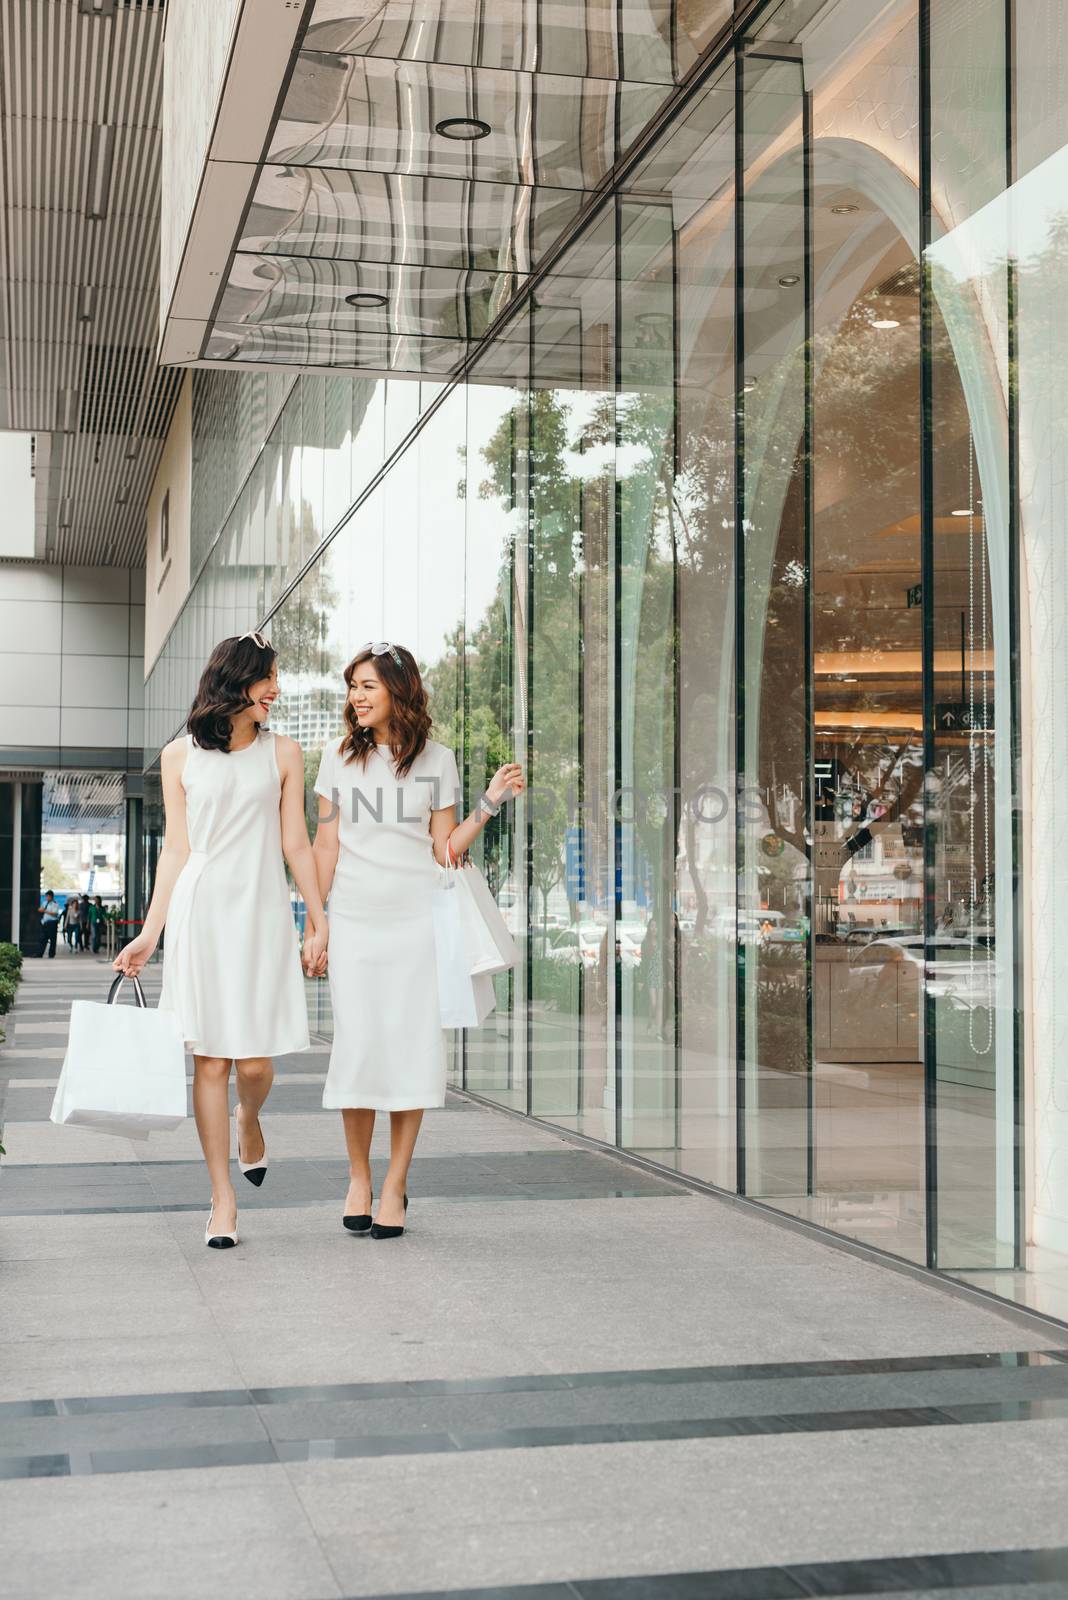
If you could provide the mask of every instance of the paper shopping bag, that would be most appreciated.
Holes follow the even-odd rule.
[[[493,1008],[495,1002],[492,981],[488,976],[472,975],[461,900],[456,886],[457,872],[444,868],[432,896],[432,902],[441,1025],[446,1028],[479,1026]]]
[[[457,870],[456,878],[471,964],[469,969],[473,975],[491,975],[509,970],[517,964],[518,950],[480,869],[471,861]]]
[[[138,1003],[134,1008],[113,1003],[122,978],[113,984],[107,1003],[73,1001],[67,1050],[51,1112],[52,1122],[143,1140],[152,1132],[176,1128],[186,1117],[185,1047],[175,1017],[147,1007],[138,981],[134,980]]]

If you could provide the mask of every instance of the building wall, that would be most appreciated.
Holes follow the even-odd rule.
[[[10,767],[98,766],[139,768],[143,743],[144,577],[142,570],[5,565],[0,573],[0,764]]]
[[[1017,66],[1030,115],[1017,147],[1021,184],[1006,191],[1005,6],[976,0],[965,35],[932,9],[931,142],[921,143],[918,6],[831,7],[804,42],[804,66],[743,57],[751,228],[741,398],[734,363],[733,75],[709,87],[707,156],[667,130],[650,171],[677,199],[674,209],[622,195],[569,251],[519,336],[448,398],[383,483],[365,495],[372,474],[437,388],[303,375],[246,474],[149,685],[153,749],[177,726],[214,639],[267,618],[294,731],[307,729],[311,772],[344,659],[369,637],[410,644],[428,674],[438,734],[462,752],[469,795],[507,753],[530,764],[531,796],[486,842],[484,862],[526,952],[491,1027],[468,1035],[460,1074],[468,1088],[606,1140],[661,1155],[688,1171],[949,1269],[1013,1264],[1017,974],[1034,1105],[1027,1238],[1068,1250],[1067,895],[1060,839],[1068,731],[1064,659],[1068,580],[1064,556],[1064,231],[1052,199],[1043,214],[1025,180],[1068,147],[1052,62],[1068,56],[1065,22],[1053,2],[1018,11]],[[740,975],[735,930],[793,895],[810,871],[827,909],[842,893],[871,927],[866,857],[846,884],[838,814],[817,820],[833,847],[827,869],[805,839],[804,556],[797,446],[803,430],[800,109],[805,89],[814,94],[814,450],[815,628],[843,670],[815,672],[823,725],[848,715],[862,755],[892,726],[897,762],[918,781],[908,822],[880,839],[869,860],[910,888],[898,901],[919,919],[924,885],[950,923],[930,993],[938,1020],[926,1039],[917,971],[867,970],[841,949],[817,971],[813,1036],[833,1038],[851,1004],[853,1037],[814,1063],[806,1052],[801,915],[795,943],[747,950]],[[727,798],[748,774],[762,802],[739,866],[733,816],[717,831],[576,823],[564,800],[570,780],[591,808],[624,785],[716,784]],[[923,667],[948,702],[978,694],[985,713],[966,738],[924,736],[919,684],[923,607],[936,645]],[[1012,561],[1017,554],[1026,616],[1022,686],[1030,789],[1021,788],[1013,751]],[[551,929],[568,920],[617,946],[577,972],[547,958]],[[847,657],[872,647],[867,626],[883,626],[900,681],[859,689]],[[1019,362],[1020,517],[1010,503],[1009,314],[1014,305]],[[919,319],[921,172],[935,200],[930,325]],[[1013,896],[1030,876],[1032,969],[1021,969],[1013,931]],[[921,586],[922,450],[931,462],[933,561]],[[746,538],[737,540],[734,474],[740,414],[746,426]],[[854,1098],[813,1154],[810,1129],[845,1079]],[[838,1067],[916,1066],[896,1087],[904,1112],[879,1099],[879,1075]],[[937,1162],[924,1167],[924,1090],[936,1101]],[[926,423],[918,408],[923,354],[933,371],[934,403]],[[248,413],[255,378],[233,372],[231,401]],[[958,689],[962,618],[967,618],[970,687]],[[657,968],[632,960],[628,939],[644,935]],[[1004,263],[1015,254],[1023,266],[1013,302]],[[1061,172],[1047,167],[1046,196],[1064,193]],[[736,740],[737,681],[749,722]],[[925,1214],[927,1179],[937,1184],[937,1216]],[[741,986],[746,1010],[739,1039],[733,1007]],[[681,916],[675,940],[665,938],[665,911]],[[747,637],[733,637],[740,592]]]
[[[192,444],[192,380],[187,375],[181,391],[148,501],[146,539],[144,672],[147,677],[170,628],[185,601],[190,585],[190,536]]]

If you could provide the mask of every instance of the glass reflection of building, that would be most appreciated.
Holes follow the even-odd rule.
[[[470,797],[506,755],[527,765],[530,793],[486,831],[476,851],[523,950],[487,1026],[453,1040],[453,1080],[470,1091],[903,1256],[1012,1294],[1027,1263],[1057,1311],[1059,1251],[1068,1256],[1068,1168],[1056,981],[1062,911],[1054,797],[1068,739],[1068,708],[1050,664],[1068,602],[1057,442],[1065,411],[1063,168],[1068,122],[1049,61],[1066,59],[1065,21],[1056,3],[786,0],[746,9],[745,27],[693,62],[729,17],[722,5],[683,52],[654,25],[624,72],[615,33],[533,45],[507,5],[475,56],[459,34],[434,57],[404,56],[385,22],[373,48],[354,6],[322,7],[290,87],[211,336],[227,372],[194,374],[193,590],[149,682],[152,749],[179,725],[199,665],[218,636],[265,620],[291,706],[329,707],[351,648],[372,636],[404,640],[425,663],[438,737],[455,744]],[[395,112],[398,86],[445,117],[488,106],[505,132],[432,158]],[[641,127],[675,93],[654,138]],[[375,369],[285,374],[286,365]],[[510,72],[533,98],[521,116]]]

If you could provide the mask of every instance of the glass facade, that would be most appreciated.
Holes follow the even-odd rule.
[[[469,799],[504,758],[524,762],[530,787],[482,836],[475,850],[523,953],[486,1025],[453,1040],[453,1080],[470,1091],[908,1258],[1008,1291],[1043,1215],[1068,1218],[1068,1171],[1055,1130],[1025,1138],[1028,1095],[1056,1107],[1055,1041],[1038,1042],[1026,1095],[1021,1000],[1023,825],[1053,844],[1053,799],[1029,797],[1020,640],[1053,651],[1068,588],[1054,533],[1065,501],[1055,442],[1065,415],[1063,161],[1068,129],[1050,60],[1065,60],[1064,22],[1055,3],[788,0],[756,10],[547,270],[550,216],[592,173],[557,174],[505,333],[481,351],[462,384],[338,376],[194,375],[194,556],[203,569],[148,684],[152,750],[180,725],[199,667],[216,638],[263,620],[280,652],[284,703],[277,724],[304,744],[310,774],[340,722],[342,664],[369,637],[404,641],[424,664],[439,738],[455,746]],[[348,215],[343,151],[317,151],[320,224],[296,241],[317,256],[298,285],[271,276],[288,172],[266,168],[245,246],[261,289],[327,305],[349,281],[332,268],[374,217]],[[486,273],[457,271],[443,232],[438,322],[403,329],[408,338],[476,337],[499,307]],[[1053,690],[1027,736],[1055,764],[1068,749],[1068,713]],[[468,186],[477,207],[516,206],[515,174],[486,158]],[[1021,552],[1051,575],[1045,613],[1020,577]],[[329,1033],[325,985],[309,989],[315,1024]],[[1025,94],[1035,113],[1017,140],[1015,106]],[[1045,1229],[1049,1247],[1068,1250],[1068,1222]],[[385,226],[400,177],[382,178]]]

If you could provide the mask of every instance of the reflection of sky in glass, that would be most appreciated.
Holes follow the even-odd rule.
[[[962,283],[989,274],[1005,262],[1007,254],[1023,262],[1043,251],[1058,220],[1068,215],[1068,145],[1058,151],[928,248],[929,258]]]

